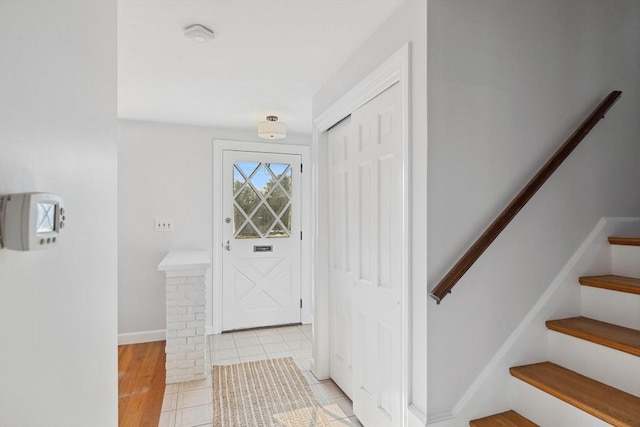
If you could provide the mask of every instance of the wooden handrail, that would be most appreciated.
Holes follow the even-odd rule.
[[[466,272],[497,237],[516,215],[586,136],[604,116],[621,95],[622,91],[612,91],[562,145],[527,184],[465,253],[429,294],[439,304]]]

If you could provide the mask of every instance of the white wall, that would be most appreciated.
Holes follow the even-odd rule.
[[[428,14],[429,61],[428,80],[429,123],[428,194],[428,287],[433,288],[448,269],[553,152],[610,90],[623,90],[622,98],[467,274],[440,306],[430,301],[428,309],[428,387],[430,420],[447,414],[571,256],[601,216],[637,216],[640,212],[640,121],[640,3],[634,0],[610,2],[605,0],[525,1],[495,0],[430,0]]]
[[[22,252],[0,249],[0,426],[115,426],[117,422],[117,281],[116,113],[116,1],[3,1],[0,5],[0,193],[43,191],[57,193],[64,198],[68,214],[63,236],[55,248],[40,251]]]
[[[248,141],[260,141],[255,131],[210,128],[125,120],[119,120],[118,176],[119,180],[119,331],[122,343],[164,339],[165,319],[165,303],[164,274],[157,271],[157,266],[167,252],[173,249],[200,249],[212,252],[213,185],[212,181],[213,139]],[[154,217],[174,218],[175,232],[155,232],[153,228]],[[288,144],[309,145],[311,137],[303,135],[290,135],[281,143]],[[207,325],[212,326],[211,298],[212,292],[211,274],[209,274],[207,288],[208,309]]]
[[[411,249],[412,253],[410,274],[411,294],[412,359],[411,374],[412,380],[410,402],[418,412],[426,413],[426,316],[427,294],[425,285],[426,279],[426,170],[427,146],[426,142],[427,128],[426,64],[427,40],[427,0],[408,0],[381,27],[338,72],[318,92],[313,99],[313,115],[315,119],[347,92],[406,43],[411,43],[410,66],[411,114],[410,118],[411,170]]]

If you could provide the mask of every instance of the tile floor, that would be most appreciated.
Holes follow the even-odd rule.
[[[210,364],[229,364],[283,357],[293,357],[318,400],[333,419],[332,426],[363,426],[353,414],[351,401],[332,380],[318,381],[311,372],[309,367],[312,349],[311,334],[311,325],[300,325],[239,332],[208,336],[209,356]],[[160,419],[159,427],[196,427],[213,426],[212,382],[208,379],[199,381],[168,385],[166,387]]]

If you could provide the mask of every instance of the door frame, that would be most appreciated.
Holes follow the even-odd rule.
[[[283,143],[255,142],[213,139],[213,169],[212,246],[212,282],[213,288],[211,305],[213,317],[212,334],[218,334],[222,332],[223,323],[222,290],[223,244],[223,231],[222,227],[223,217],[222,207],[223,203],[222,187],[223,179],[223,152],[227,150],[266,153],[291,154],[300,155],[303,165],[310,165],[310,147],[301,145],[290,145]],[[311,223],[311,214],[311,179],[310,166],[301,175],[301,228],[303,235],[301,246],[300,271],[300,295],[302,300],[301,321],[304,325],[312,322],[312,284],[310,255],[312,242]]]
[[[410,368],[411,364],[410,341],[410,250],[411,238],[410,215],[410,175],[410,91],[409,67],[410,45],[405,44],[372,72],[328,108],[313,121],[312,158],[313,222],[312,251],[313,267],[312,278],[314,298],[313,351],[311,362],[311,370],[318,379],[328,379],[330,359],[329,296],[328,226],[327,203],[328,199],[327,130],[393,85],[399,84],[401,88],[403,113],[401,120],[402,126],[402,215],[401,236],[403,240],[402,251],[402,294],[400,311],[402,376],[401,380],[401,401],[403,426],[407,424],[410,388]]]

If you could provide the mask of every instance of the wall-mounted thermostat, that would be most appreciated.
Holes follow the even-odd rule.
[[[65,225],[66,215],[63,199],[59,196],[54,194],[33,192],[35,193],[21,193],[0,196],[0,237],[4,247],[15,250],[25,251],[54,247],[59,241],[61,232]]]

